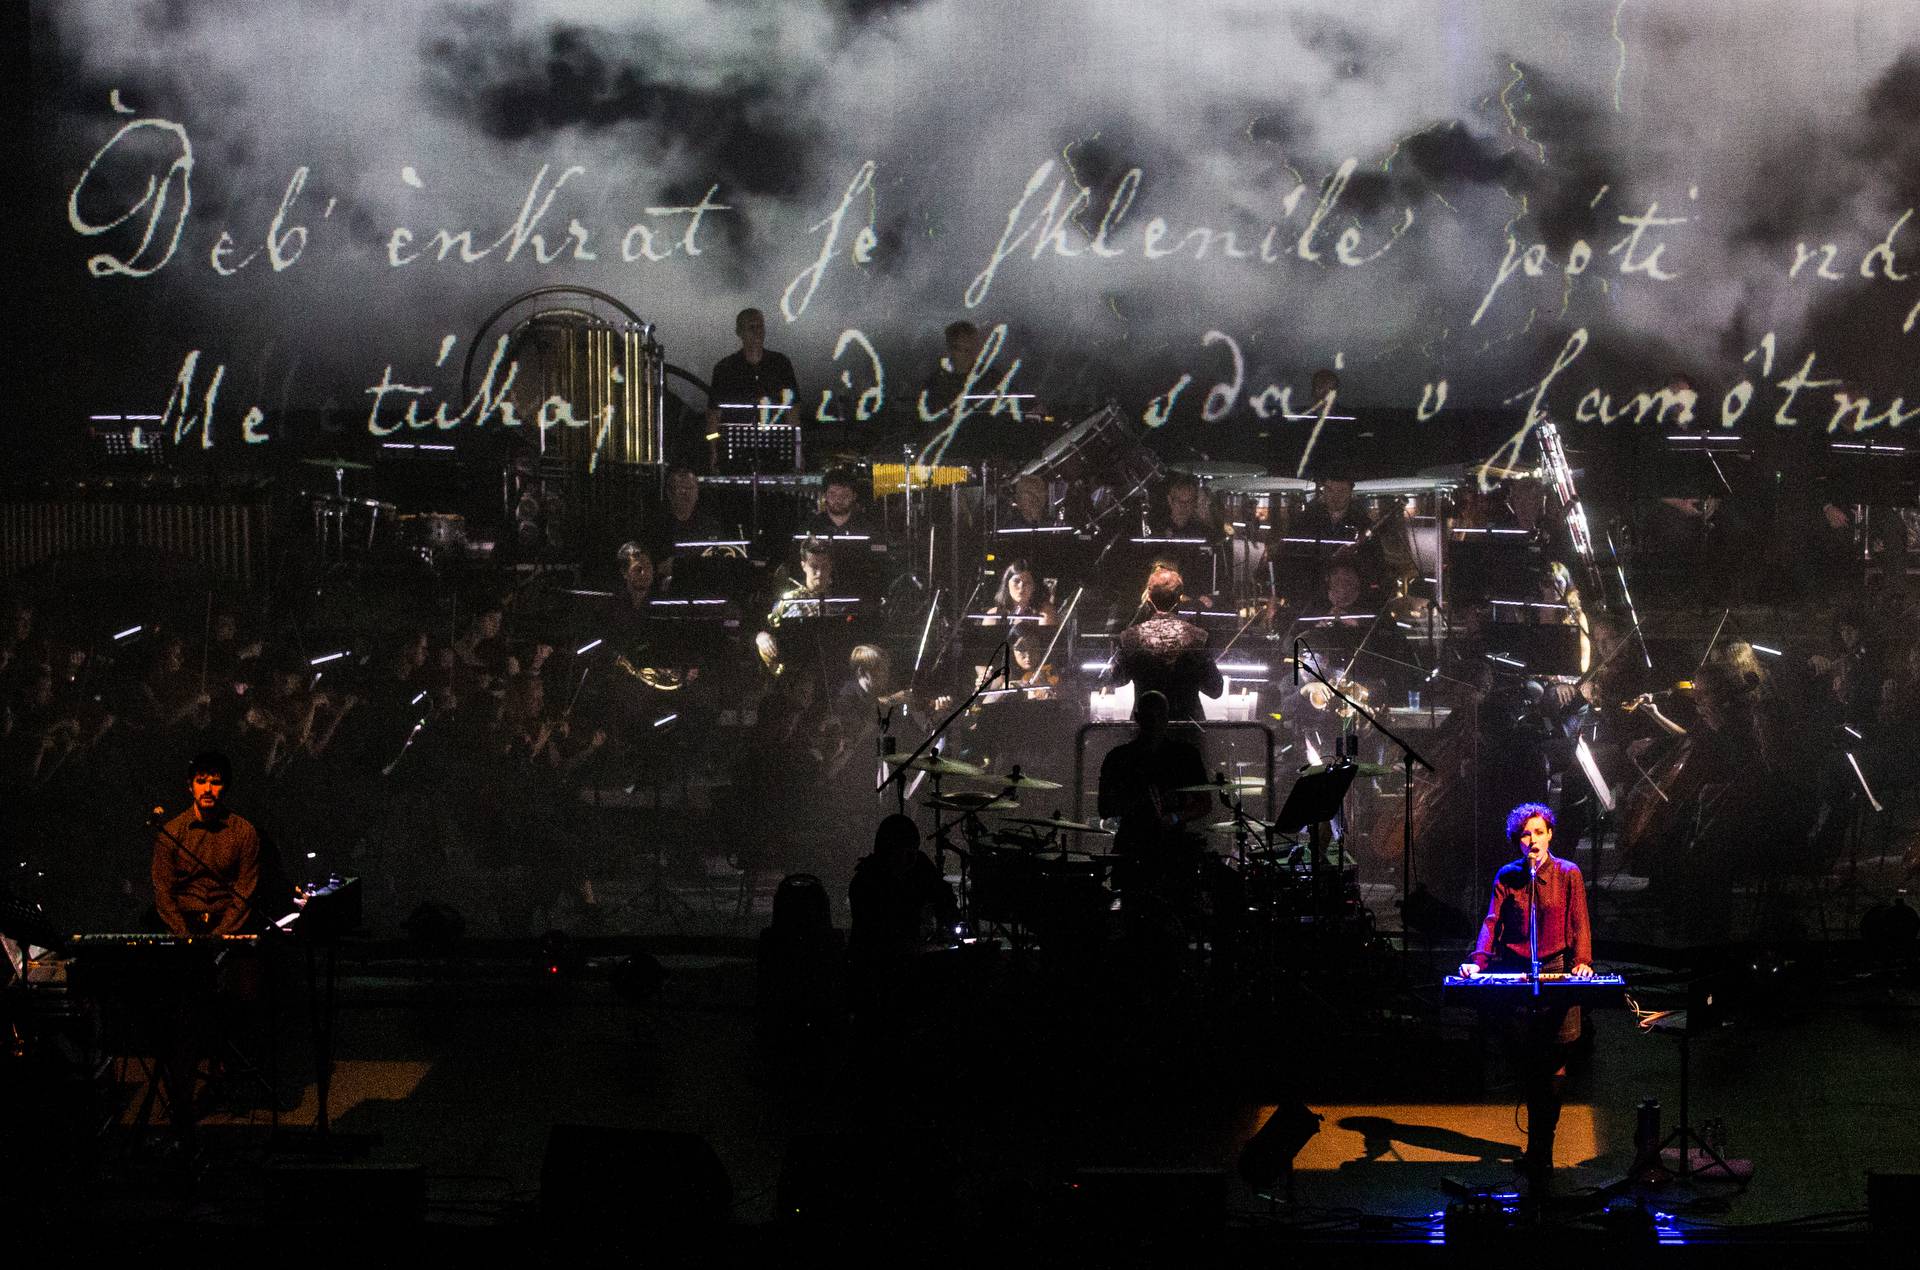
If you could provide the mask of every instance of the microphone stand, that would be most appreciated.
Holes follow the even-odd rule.
[[[965,700],[953,709],[929,734],[906,759],[897,765],[874,789],[876,795],[883,793],[890,783],[902,782],[902,801],[904,806],[904,787],[905,775],[915,761],[943,736],[952,723],[963,714],[998,680],[1005,686],[1012,686],[1011,670],[1012,660],[1011,644],[1014,637],[1014,627],[1010,625],[1008,636],[990,657],[990,665],[997,661],[997,666],[979,682]]]
[[[1530,982],[1532,995],[1537,999],[1541,990],[1541,961],[1539,951],[1539,913],[1538,870],[1530,867],[1529,892],[1529,924]]]
[[[1309,675],[1328,689],[1332,695],[1370,723],[1402,751],[1403,785],[1403,838],[1401,918],[1402,951],[1404,956],[1409,950],[1405,905],[1411,893],[1413,767],[1416,763],[1430,772],[1436,771],[1433,765],[1403,738],[1380,721],[1380,717],[1350,698],[1324,676],[1316,660],[1308,662],[1301,658],[1300,651],[1313,652],[1303,639],[1295,636],[1295,683],[1303,664]]]

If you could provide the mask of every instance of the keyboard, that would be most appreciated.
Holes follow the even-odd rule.
[[[1597,974],[1584,980],[1565,974],[1541,974],[1539,982],[1539,999],[1546,1004],[1597,1008],[1620,1007],[1625,1004],[1626,984],[1624,976],[1616,974]],[[1447,1004],[1500,1005],[1522,1004],[1534,996],[1532,977],[1525,973],[1483,973],[1474,977],[1448,976],[1443,982],[1442,1001]]]

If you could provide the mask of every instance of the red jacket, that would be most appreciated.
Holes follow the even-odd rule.
[[[1540,904],[1539,951],[1543,962],[1564,951],[1570,953],[1570,965],[1592,965],[1593,951],[1583,875],[1576,864],[1550,856],[1537,878]],[[1494,961],[1529,961],[1529,869],[1525,860],[1508,863],[1497,872],[1489,907],[1471,960],[1484,970]]]

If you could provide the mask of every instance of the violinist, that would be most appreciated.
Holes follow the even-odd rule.
[[[1027,559],[1021,557],[1009,564],[1003,572],[998,589],[984,625],[992,626],[1011,621],[1023,625],[1053,626],[1057,624],[1057,608],[1050,588]]]

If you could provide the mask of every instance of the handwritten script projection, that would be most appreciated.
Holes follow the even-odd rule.
[[[31,207],[34,289],[55,321],[29,391],[84,406],[161,412],[170,443],[245,453],[273,445],[288,411],[323,408],[376,436],[516,427],[606,429],[591,405],[554,396],[533,413],[509,399],[519,369],[502,343],[470,351],[488,312],[530,288],[563,283],[610,293],[654,325],[671,361],[700,373],[733,347],[732,313],[753,304],[800,371],[799,417],[867,424],[889,413],[950,433],[970,417],[1070,411],[1113,398],[1142,423],[1202,436],[1317,427],[1309,375],[1336,366],[1343,404],[1400,411],[1417,427],[1461,410],[1503,414],[1518,446],[1543,417],[1581,428],[1895,429],[1920,416],[1920,6],[1908,0],[1538,0],[1140,4],[1109,0],[705,0],[637,5],[526,0],[434,4],[63,0],[34,7]],[[960,393],[943,401],[922,392],[948,323],[964,317],[986,337]],[[471,354],[485,375],[476,392],[458,373]]]

